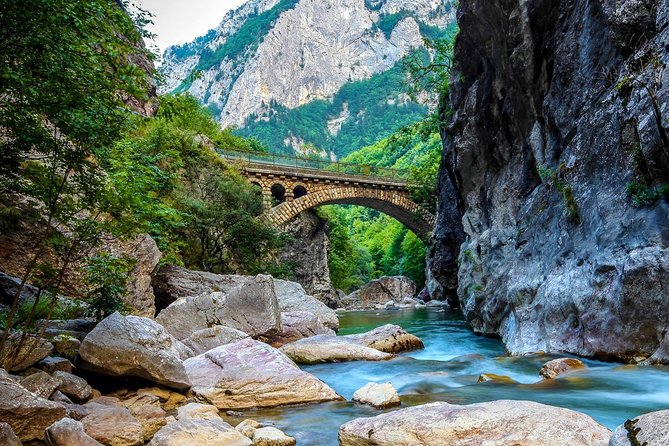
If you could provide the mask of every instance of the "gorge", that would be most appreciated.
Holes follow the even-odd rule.
[[[226,14],[219,26],[193,41],[167,48],[157,71],[147,45],[147,11],[122,1],[31,0],[1,4],[0,86],[0,445],[17,446],[360,446],[559,446],[667,446],[669,435],[669,7],[665,0],[249,0]]]

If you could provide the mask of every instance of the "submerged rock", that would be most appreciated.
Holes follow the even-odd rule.
[[[518,382],[513,379],[507,376],[494,374],[490,373],[484,373],[479,376],[476,383],[482,383],[489,382],[503,384],[515,384]]]
[[[371,405],[377,408],[386,408],[400,405],[401,403],[399,396],[394,386],[390,383],[379,384],[375,383],[369,383],[364,386],[355,392],[352,398],[354,401]]]
[[[610,441],[609,446],[636,446],[640,445],[649,446],[664,446],[669,445],[669,410],[663,410],[645,414],[630,420],[617,427],[613,434]]]
[[[187,418],[175,421],[168,424],[159,430],[148,444],[148,446],[252,446],[251,440],[226,423],[222,420],[208,420]]]
[[[359,418],[342,425],[339,431],[340,446],[468,446],[475,445],[498,446],[521,445],[544,446],[607,446],[611,432],[586,415],[569,410],[526,401],[498,401],[460,406],[442,402],[407,408],[369,418]]]
[[[539,374],[546,379],[554,379],[561,375],[572,372],[585,369],[587,368],[583,362],[574,358],[559,358],[545,363],[540,370]]]
[[[171,387],[180,389],[191,387],[176,346],[176,340],[160,325],[150,319],[133,316],[123,316],[117,312],[102,321],[86,336],[79,352],[83,367],[102,374],[116,376],[138,376]]]
[[[27,390],[0,368],[0,421],[9,424],[14,433],[24,442],[35,440],[42,440],[44,436],[44,430],[54,422],[66,416],[65,406],[38,396]]]
[[[266,344],[250,339],[245,339],[240,341],[222,346],[185,361],[184,365],[189,378],[193,385],[192,389],[195,394],[221,409],[242,409],[256,407],[273,407],[281,405],[339,400],[343,399],[327,385],[314,376],[299,369],[286,355]]]
[[[352,339],[338,336],[319,335],[307,338],[304,338],[281,347],[281,351],[294,361],[300,364],[310,364],[332,362],[364,360],[375,361],[391,359],[394,355],[377,350],[363,345]]]
[[[361,334],[347,335],[342,337],[353,340],[360,344],[383,352],[392,353],[397,353],[425,348],[423,342],[417,337],[409,333],[397,325],[387,324]]]

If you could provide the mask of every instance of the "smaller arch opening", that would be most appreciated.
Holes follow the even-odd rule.
[[[273,199],[274,205],[285,202],[285,195],[286,191],[284,186],[278,183],[275,183],[275,184],[271,186],[271,194]]]
[[[298,185],[294,188],[293,193],[295,199],[305,196],[306,194],[307,196],[307,191],[305,187],[301,185]]]

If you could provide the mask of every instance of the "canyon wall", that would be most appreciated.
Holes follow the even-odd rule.
[[[431,294],[456,300],[475,332],[501,336],[510,352],[559,351],[618,360],[639,360],[658,352],[654,359],[661,361],[667,345],[662,345],[669,323],[669,207],[666,201],[669,188],[669,103],[669,3],[661,0],[461,0],[458,13],[460,32],[456,43],[450,100],[449,126],[443,129],[444,151],[439,181],[441,199],[434,243],[428,262]]]

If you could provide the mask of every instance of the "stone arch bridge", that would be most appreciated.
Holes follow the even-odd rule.
[[[406,172],[363,165],[325,161],[271,154],[219,151],[223,157],[237,166],[249,181],[259,186],[262,194],[266,218],[279,228],[292,220],[303,211],[323,205],[332,204],[348,204],[359,205],[375,209],[393,217],[405,225],[424,241],[428,239],[435,222],[435,216],[421,209],[411,198],[406,179]]]

